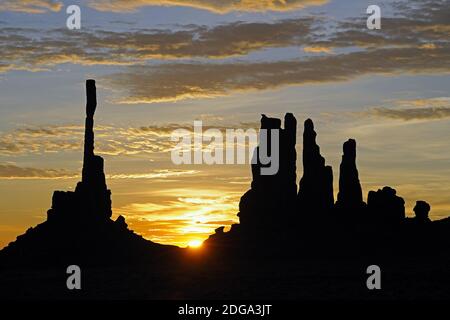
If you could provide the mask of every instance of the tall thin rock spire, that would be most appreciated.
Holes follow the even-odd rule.
[[[97,105],[96,92],[95,80],[86,80],[86,96],[87,100],[86,105],[85,135],[84,146],[83,172],[82,177],[82,181],[88,183],[89,179],[89,172],[93,165],[94,159],[94,133],[93,129],[94,123],[94,116],[96,109]]]

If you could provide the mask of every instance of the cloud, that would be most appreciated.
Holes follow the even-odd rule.
[[[72,179],[82,177],[79,173],[72,172],[62,169],[47,169],[27,167],[21,167],[14,164],[5,163],[3,164],[0,163],[0,180],[10,180],[25,179],[29,180],[66,179]],[[110,174],[105,177],[109,180],[136,179],[164,179],[173,177],[192,176],[200,173],[202,171],[194,170],[162,169],[158,169],[149,172],[133,173]]]
[[[119,102],[130,104],[164,102],[192,98],[208,98],[226,95],[234,92],[273,89],[289,85],[300,85],[314,83],[322,83],[348,80],[367,74],[395,75],[400,74],[433,73],[447,73],[450,65],[450,46],[434,49],[431,55],[428,49],[412,48],[387,48],[299,60],[253,63],[175,63],[152,66],[130,67],[128,71],[112,74],[104,78],[106,85],[116,90],[121,90],[124,97]]]
[[[96,139],[96,153],[100,155],[107,155],[116,156],[120,155],[133,156],[145,154],[160,154],[172,151],[178,142],[171,141],[172,133],[176,130],[183,129],[193,133],[193,123],[168,123],[166,124],[124,128],[126,127],[97,125],[95,129]],[[0,156],[10,156],[66,152],[81,152],[83,146],[84,132],[84,127],[77,125],[53,125],[44,127],[21,127],[8,132],[0,133]],[[225,137],[226,129],[259,129],[259,123],[251,122],[231,123],[227,125],[225,123],[209,121],[202,126],[203,132],[212,129],[219,129]],[[158,176],[164,173],[159,171]]]
[[[434,120],[439,119],[450,118],[450,107],[444,108],[445,107],[440,108],[430,107],[429,108],[415,109],[402,109],[398,110],[385,108],[376,108],[371,111],[371,114],[375,116],[393,119],[403,120],[407,121],[414,120]]]
[[[303,50],[304,52],[309,53],[324,53],[331,54],[332,52],[332,48],[328,47],[312,46],[308,47],[304,47]]]
[[[334,22],[333,28],[325,28],[321,16],[282,20],[271,23],[252,22],[248,23],[237,22],[210,27],[197,25],[179,26],[173,30],[166,29],[136,30],[123,32],[101,31],[82,31],[75,33],[64,30],[52,30],[46,35],[28,29],[4,28],[0,29],[0,73],[15,70],[40,71],[65,63],[85,65],[112,65],[120,67],[120,72],[108,75],[103,78],[108,88],[117,93],[116,102],[131,104],[175,101],[192,98],[217,97],[240,91],[273,89],[284,86],[350,80],[360,75],[381,74],[447,73],[449,69],[449,43],[450,20],[446,19],[450,10],[441,0],[420,2],[414,1],[401,8],[397,5],[393,16],[383,18],[383,29],[376,32],[367,29],[362,18]],[[306,53],[334,53],[329,55],[313,55],[291,60],[262,62],[245,62],[227,58],[247,55],[252,52],[269,48],[283,48],[292,46],[303,47]],[[117,154],[116,146],[108,145],[109,152]],[[171,61],[164,63],[152,63],[155,59]],[[290,5],[294,2],[278,2]],[[120,0],[109,3],[120,4]],[[4,144],[4,148],[13,148]]]
[[[162,179],[172,177],[177,177],[191,175],[195,175],[201,172],[197,170],[177,170],[161,169],[159,170],[155,170],[151,172],[147,173],[124,174],[112,174],[107,176],[108,179]]]
[[[304,7],[322,5],[328,2],[328,0],[242,0],[94,0],[90,0],[90,6],[100,11],[126,12],[133,11],[139,8],[147,6],[181,6],[190,7],[207,10],[217,13],[226,13],[232,11],[245,11],[252,12],[275,11],[286,11],[304,8]]]
[[[140,64],[150,60],[159,59],[206,58],[216,59],[244,55],[260,49],[299,45],[306,42],[313,27],[314,19],[310,18],[300,18],[293,20],[286,20],[275,23],[247,23],[239,22],[212,27],[200,26],[188,26],[181,30],[174,31],[165,29],[139,30],[124,32],[100,31],[79,31],[75,33],[71,33],[64,29],[51,30],[47,32],[47,36],[42,36],[41,31],[17,28],[4,28],[0,30],[0,40],[2,44],[0,51],[0,72],[6,72],[12,70],[22,70],[39,71],[59,64],[68,63],[84,65],[112,65],[121,66]]]
[[[8,11],[28,13],[34,13],[32,14],[41,13],[45,13],[51,11],[56,12],[60,11],[64,4],[60,1],[50,0],[3,0],[0,4],[0,11]]]
[[[46,127],[29,127],[19,128],[12,131],[0,134],[0,155],[15,155],[40,154],[62,152],[80,152],[83,146],[84,132],[84,127],[76,125],[54,125]],[[151,132],[139,133],[139,129],[97,125],[95,130],[96,132],[96,153],[102,155],[130,155],[150,153],[164,152],[168,151],[172,144],[167,137],[159,137]]]
[[[74,125],[63,125],[61,126],[49,126],[45,128],[39,127],[27,127],[14,130],[10,132],[0,133],[0,155],[29,154],[38,154],[62,151],[80,151],[84,132],[83,134],[83,127]],[[96,130],[103,131],[101,127]]]
[[[77,178],[79,175],[65,170],[59,169],[41,169],[26,167],[21,167],[11,164],[0,164],[0,179],[64,179]]]
[[[352,48],[356,46],[364,50],[394,47],[407,47],[433,50],[448,46],[449,19],[445,19],[449,8],[436,4],[413,2],[412,8],[402,9],[408,15],[383,18],[383,29],[375,33],[365,27],[365,20],[357,18],[334,22],[332,28],[324,27],[328,20],[324,16],[305,17],[267,22],[237,22],[213,26],[192,25],[161,29],[135,29],[119,32],[100,30],[81,30],[75,33],[62,29],[47,30],[44,34],[41,30],[8,27],[0,29],[0,73],[15,70],[41,71],[63,64],[126,66],[146,64],[156,59],[170,60],[189,59],[220,59],[247,55],[252,52],[269,48],[279,48],[296,46],[304,48],[306,53],[332,52],[334,48]],[[279,1],[286,4],[292,2]]]
[[[368,114],[373,116],[406,121],[419,120],[436,120],[450,118],[450,98],[445,98],[420,99],[414,100],[405,100],[397,101],[394,103],[402,108],[394,108],[380,107],[374,108],[367,112]]]

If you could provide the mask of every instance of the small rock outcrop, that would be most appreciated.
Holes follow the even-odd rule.
[[[376,191],[370,191],[368,195],[368,201],[367,205],[370,216],[375,222],[379,222],[391,224],[400,224],[405,218],[405,203],[404,199],[396,195],[396,190],[389,187],[385,187]]]
[[[415,216],[414,221],[421,224],[425,224],[431,222],[429,218],[429,213],[431,209],[431,207],[427,202],[420,200],[415,202],[417,203],[416,204],[413,210],[414,210]]]

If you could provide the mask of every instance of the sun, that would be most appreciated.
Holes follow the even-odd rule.
[[[202,246],[203,242],[199,240],[192,240],[188,242],[188,247],[191,248],[200,248]]]

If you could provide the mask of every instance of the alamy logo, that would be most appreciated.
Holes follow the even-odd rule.
[[[376,265],[372,265],[367,268],[366,273],[371,275],[368,278],[366,282],[367,288],[370,290],[380,290],[381,288],[381,268]]]
[[[370,15],[367,20],[367,28],[370,30],[377,30],[381,29],[381,10],[379,6],[377,5],[371,5],[367,8],[366,13]]]
[[[228,165],[235,164],[261,164],[261,175],[274,175],[278,172],[279,166],[279,129],[273,129],[269,130],[263,129],[260,130],[259,135],[255,129],[226,129],[225,136],[220,129],[210,128],[204,131],[202,121],[194,121],[193,132],[186,129],[178,129],[173,131],[171,135],[171,141],[178,144],[172,149],[171,156],[172,162],[177,165],[186,164]],[[259,141],[259,148],[256,147]]]
[[[81,270],[79,266],[75,265],[71,265],[67,268],[66,273],[70,275],[67,279],[66,284],[67,288],[70,290],[80,290],[81,288]]]
[[[77,5],[71,5],[66,9],[66,13],[70,15],[67,19],[66,21],[66,25],[69,30],[77,30],[81,29],[81,10],[79,6]]]

